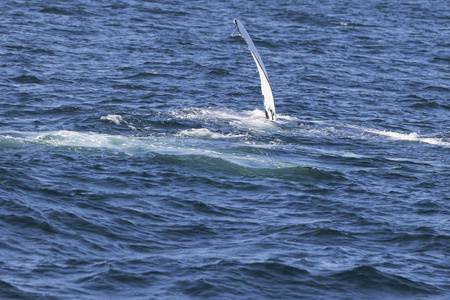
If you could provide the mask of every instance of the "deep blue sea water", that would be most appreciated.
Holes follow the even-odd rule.
[[[449,299],[450,292],[450,2],[443,0],[287,1],[0,1],[0,299],[363,299]],[[249,50],[232,22],[237,17],[245,24],[265,63],[274,93],[279,120],[272,122],[264,118],[259,76]]]

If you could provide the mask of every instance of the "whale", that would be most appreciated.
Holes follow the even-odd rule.
[[[263,97],[263,101],[265,113],[266,118],[273,121],[276,121],[276,113],[274,99],[272,89],[268,77],[266,69],[257,49],[254,44],[250,36],[244,26],[242,22],[237,19],[234,19],[234,23],[242,37],[246,43],[256,64],[259,74],[261,82],[261,89]]]

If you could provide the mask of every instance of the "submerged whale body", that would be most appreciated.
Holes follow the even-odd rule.
[[[270,85],[268,77],[267,72],[260,56],[253,42],[245,28],[243,24],[239,20],[235,19],[234,23],[243,38],[247,44],[254,59],[260,76],[261,84],[261,88],[264,100],[264,104],[265,114],[266,118],[270,120],[276,120],[276,113],[273,94],[272,89]]]

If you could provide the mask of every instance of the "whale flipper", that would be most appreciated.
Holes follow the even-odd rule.
[[[261,81],[261,88],[264,100],[264,106],[266,118],[270,120],[276,120],[276,114],[273,94],[272,89],[269,82],[267,72],[260,56],[253,42],[245,28],[243,24],[239,20],[235,19],[234,22],[241,35],[246,42],[254,59],[258,69]]]

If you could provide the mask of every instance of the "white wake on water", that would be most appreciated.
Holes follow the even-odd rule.
[[[235,112],[229,109],[211,108],[193,109],[166,112],[157,117],[167,121],[171,119],[188,126],[193,122],[195,127],[187,129],[182,129],[153,133],[145,127],[140,129],[141,136],[131,135],[121,135],[87,132],[80,132],[64,130],[43,133],[21,132],[13,131],[0,135],[0,145],[49,145],[55,147],[67,147],[72,150],[79,151],[91,149],[98,149],[128,154],[132,156],[152,153],[164,155],[187,156],[202,156],[222,159],[241,166],[255,168],[282,168],[310,166],[316,164],[304,153],[309,152],[319,153],[321,149],[314,146],[310,149],[298,142],[290,142],[290,138],[323,137],[370,140],[377,142],[381,139],[422,143],[445,147],[450,147],[450,143],[441,138],[422,136],[416,133],[408,134],[364,128],[354,125],[334,124],[317,121],[311,121],[303,123],[300,119],[280,114],[276,122],[270,121],[265,118],[264,112],[259,110]],[[105,115],[99,118],[114,124],[127,126],[134,131],[137,125],[118,114]]]
[[[417,133],[412,133],[406,134],[389,131],[384,131],[369,129],[365,129],[369,132],[380,135],[385,136],[392,140],[405,141],[418,142],[447,147],[450,147],[450,142],[446,142],[441,138],[427,137],[421,136]]]
[[[108,115],[106,116],[101,116],[100,120],[106,120],[118,125],[124,124],[131,128],[132,130],[136,130],[136,127],[135,127],[124,119],[121,115]]]
[[[206,128],[193,128],[195,129],[191,129],[180,131],[181,132],[175,134],[175,136],[182,137],[202,138],[217,139],[225,139],[240,138],[248,136],[247,134],[240,134],[224,133],[220,133],[212,131]]]
[[[171,136],[153,136],[143,137],[103,134],[100,133],[68,131],[64,130],[52,132],[35,134],[36,135],[28,134],[26,138],[13,138],[29,144],[49,145],[53,147],[67,147],[74,151],[80,151],[92,149],[96,149],[112,151],[115,153],[123,153],[132,156],[137,156],[150,153],[165,155],[186,156],[202,156],[215,158],[219,158],[240,166],[252,168],[285,168],[298,166],[298,164],[287,162],[281,157],[268,156],[262,151],[245,151],[245,147],[252,147],[247,144],[236,141],[227,141],[227,139],[234,138],[240,138],[245,135],[216,134],[206,129],[193,129],[191,130],[186,130]]]

